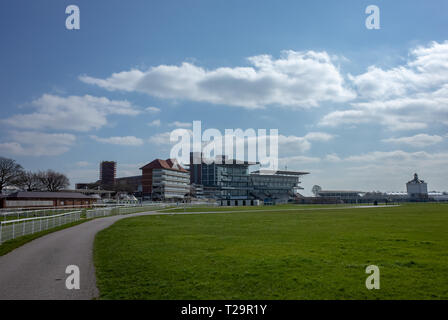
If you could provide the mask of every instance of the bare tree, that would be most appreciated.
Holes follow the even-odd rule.
[[[44,189],[43,185],[38,174],[30,171],[25,171],[20,174],[16,185],[27,191],[36,191]]]
[[[40,172],[37,174],[41,184],[42,184],[45,190],[55,192],[68,187],[69,185],[69,180],[64,174],[56,172],[52,170],[46,170],[48,171]]]
[[[23,171],[23,169],[21,165],[15,162],[15,160],[2,157],[0,157],[0,193],[1,193],[4,187],[16,185],[17,181],[17,180]]]

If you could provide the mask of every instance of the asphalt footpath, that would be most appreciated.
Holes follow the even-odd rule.
[[[29,242],[7,254],[0,257],[0,300],[30,299],[75,300],[93,299],[98,297],[93,259],[93,244],[96,233],[110,226],[118,220],[135,216],[157,214],[152,212],[107,217],[95,219],[69,228],[54,232]],[[66,280],[73,271],[66,275],[66,268],[70,265],[75,265],[79,267],[80,289],[67,289]]]

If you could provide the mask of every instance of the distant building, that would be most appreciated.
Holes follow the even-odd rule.
[[[101,181],[99,180],[95,181],[97,182],[85,183],[76,183],[75,185],[75,189],[96,189],[100,188],[101,184]]]
[[[19,191],[8,195],[0,196],[0,208],[28,208],[51,207],[71,207],[90,206],[97,200],[93,197],[84,195],[80,193],[68,192],[23,192]]]
[[[202,153],[190,152],[190,162],[189,166],[190,176],[190,184],[201,185],[202,183]]]
[[[316,196],[328,199],[333,199],[346,203],[357,203],[361,201],[363,196],[364,196],[365,192],[360,191],[340,190],[319,190]]]
[[[116,189],[120,191],[131,193],[135,195],[140,197],[142,192],[142,177],[143,176],[139,175],[137,176],[133,176],[117,178],[115,180]]]
[[[189,183],[190,179],[190,173],[181,166],[178,163],[175,159],[168,159],[166,160],[156,159],[141,168],[142,172],[142,190],[144,199],[161,200],[181,200],[190,194],[190,187]]]
[[[199,199],[200,198],[205,198],[204,192],[204,188],[203,185],[199,184],[194,184],[194,183],[190,185],[190,191],[191,197]]]
[[[268,202],[279,204],[280,203],[286,203],[297,196],[299,190],[303,189],[300,185],[300,177],[309,174],[308,172],[284,171],[278,171],[269,173],[261,171],[255,171],[250,174],[250,179],[253,189],[251,193],[255,198]]]
[[[201,153],[190,153],[190,181],[197,185],[203,185],[203,191],[204,197],[213,198],[220,200],[261,200],[265,202],[276,203],[284,203],[295,198],[298,190],[302,189],[299,185],[301,176],[307,174],[307,172],[279,171],[274,172],[256,171],[249,173],[249,167],[260,163],[230,159],[225,156],[217,156],[215,161],[208,159],[204,159]]]
[[[414,174],[414,179],[406,183],[407,193],[410,200],[423,200],[428,199],[428,194],[427,185],[424,181],[419,179],[417,173]]]
[[[210,194],[214,194],[214,197],[220,199],[240,199],[242,200],[251,198],[249,194],[252,189],[249,173],[249,166],[257,164],[257,163],[245,161],[240,161],[228,158],[224,156],[218,156],[220,157],[219,161],[203,161],[201,167],[201,181],[204,188],[204,192]]]
[[[448,201],[448,195],[447,193],[439,192],[428,192],[428,196],[430,200],[435,201],[444,201],[444,202]]]
[[[100,178],[99,176],[102,185],[105,186],[111,186],[115,185],[116,172],[116,168],[117,164],[115,161],[102,161],[100,164]]]

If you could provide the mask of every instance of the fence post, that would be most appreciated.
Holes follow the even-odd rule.
[[[0,220],[0,245],[2,242],[2,228],[3,224]]]
[[[34,234],[35,226],[35,220],[32,220],[32,232],[30,233]]]
[[[13,222],[12,231],[12,239],[16,238],[15,237],[15,222]]]

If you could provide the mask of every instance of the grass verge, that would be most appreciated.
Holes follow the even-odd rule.
[[[261,212],[228,213],[224,214],[144,216],[121,220],[98,234],[94,246],[94,259],[101,299],[384,299],[448,299],[447,267],[448,263],[448,214],[446,205],[421,204],[396,207],[363,209]],[[366,267],[373,264],[379,266],[381,273],[381,290],[366,290]]]

